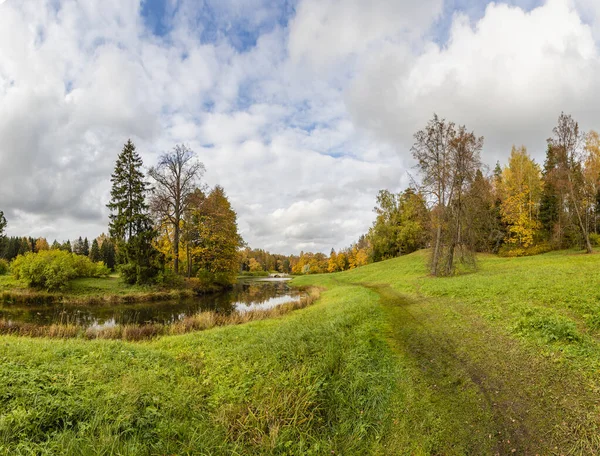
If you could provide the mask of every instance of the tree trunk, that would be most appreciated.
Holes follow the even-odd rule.
[[[174,272],[179,275],[179,244],[180,232],[179,221],[178,219],[174,225],[174,243],[173,247],[174,257]]]
[[[436,235],[433,255],[431,269],[431,274],[436,276],[438,271],[439,255],[440,248],[441,242],[441,238],[442,230],[441,221],[438,216],[438,226],[436,231]]]
[[[593,251],[589,238],[589,236],[586,227],[584,226],[580,211],[575,197],[571,175],[569,175],[570,196],[577,216],[579,226],[583,236],[586,250],[587,253],[592,253]]]

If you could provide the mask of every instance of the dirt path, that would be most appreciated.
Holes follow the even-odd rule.
[[[429,299],[416,300],[401,295],[390,286],[364,285],[379,294],[391,322],[389,338],[391,344],[407,367],[405,374],[417,378],[409,384],[403,377],[399,389],[411,391],[411,397],[419,397],[417,406],[408,405],[408,393],[402,391],[398,400],[399,414],[413,413],[414,418],[394,420],[398,435],[404,435],[412,427],[415,433],[428,433],[420,437],[428,443],[418,451],[407,449],[405,442],[396,446],[390,441],[387,453],[472,454],[598,454],[597,438],[582,434],[577,430],[594,428],[594,398],[581,378],[523,346],[518,340],[498,331],[464,305]],[[434,425],[422,425],[430,420]]]

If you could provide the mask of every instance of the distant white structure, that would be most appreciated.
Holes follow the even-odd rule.
[[[291,276],[289,274],[276,272],[277,273],[269,273],[269,278],[286,278]]]

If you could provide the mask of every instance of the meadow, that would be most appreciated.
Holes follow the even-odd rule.
[[[479,271],[451,278],[431,278],[426,273],[426,251],[336,274],[304,276],[294,280],[298,286],[316,286],[324,289],[317,303],[270,319],[135,342],[103,340],[32,338],[0,335],[0,453],[9,454],[465,454],[594,454],[600,453],[598,404],[600,355],[600,257],[567,250],[526,258],[479,257]]]

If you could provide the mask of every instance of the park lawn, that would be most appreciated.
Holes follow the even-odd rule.
[[[12,336],[0,337],[0,453],[11,454],[395,454],[596,454],[600,452],[598,403],[600,355],[596,315],[600,312],[600,257],[569,251],[516,259],[479,256],[479,272],[452,278],[434,278],[427,276],[425,251],[343,273],[296,278],[296,285],[316,285],[325,289],[318,303],[279,318],[140,342],[31,339]]]
[[[368,454],[385,433],[390,422],[388,406],[398,373],[393,353],[383,335],[386,322],[382,307],[377,304],[377,294],[362,287],[346,286],[324,293],[319,303],[281,318],[138,343],[102,341],[31,339],[8,336],[0,337],[0,452],[7,454],[249,454],[262,453],[295,454]]]

